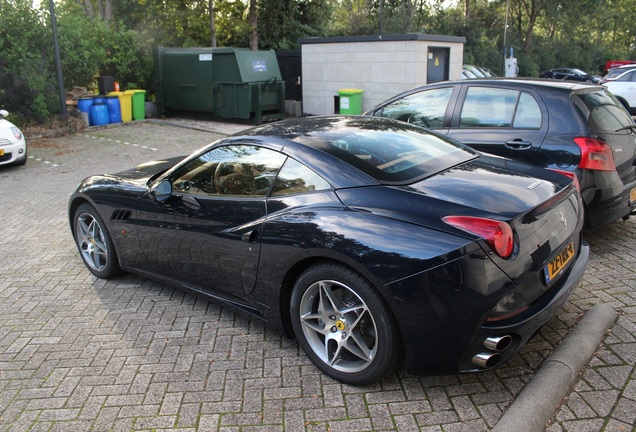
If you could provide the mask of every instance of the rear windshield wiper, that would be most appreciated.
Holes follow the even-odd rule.
[[[636,132],[636,124],[632,125],[630,125],[622,127],[614,131],[617,132],[625,130],[633,130],[631,131]]]

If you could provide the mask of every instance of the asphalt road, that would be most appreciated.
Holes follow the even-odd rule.
[[[620,315],[545,429],[549,431],[632,431],[636,422],[636,221],[617,222],[585,234],[591,246],[591,257],[584,281],[566,305],[516,357],[497,370],[481,374],[422,377],[408,376],[401,370],[367,389],[343,385],[319,373],[302,353],[295,341],[227,306],[203,300],[143,278],[127,274],[111,281],[98,280],[83,266],[72,239],[66,212],[68,199],[78,182],[90,174],[122,171],[144,161],[188,153],[242,126],[202,122],[161,123],[146,121],[112,127],[87,129],[83,133],[63,138],[30,138],[28,163],[22,167],[0,169],[0,431],[149,431],[154,430],[209,431],[486,431],[493,428],[541,366],[588,309],[599,302],[608,304]]]

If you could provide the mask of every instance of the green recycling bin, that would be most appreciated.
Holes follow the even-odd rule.
[[[145,119],[145,90],[134,89],[123,92],[131,95],[132,99],[132,116],[134,120],[141,120]]]
[[[364,91],[360,89],[340,89],[338,92],[339,96],[340,106],[340,114],[352,114],[357,115],[362,114],[362,95]]]

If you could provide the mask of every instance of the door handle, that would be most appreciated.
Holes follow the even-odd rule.
[[[515,150],[527,150],[531,148],[532,147],[532,143],[527,141],[524,141],[520,139],[514,139],[506,142],[505,145],[508,149]]]
[[[259,235],[259,231],[257,230],[253,230],[245,233],[241,235],[241,239],[246,242],[251,243],[255,243],[258,239]]]

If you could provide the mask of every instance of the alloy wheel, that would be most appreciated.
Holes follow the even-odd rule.
[[[300,301],[299,313],[303,333],[312,351],[326,364],[337,371],[348,373],[355,373],[366,369],[373,361],[377,352],[377,327],[369,308],[361,298],[349,287],[339,282],[331,280],[321,280],[312,284],[305,292]]]

